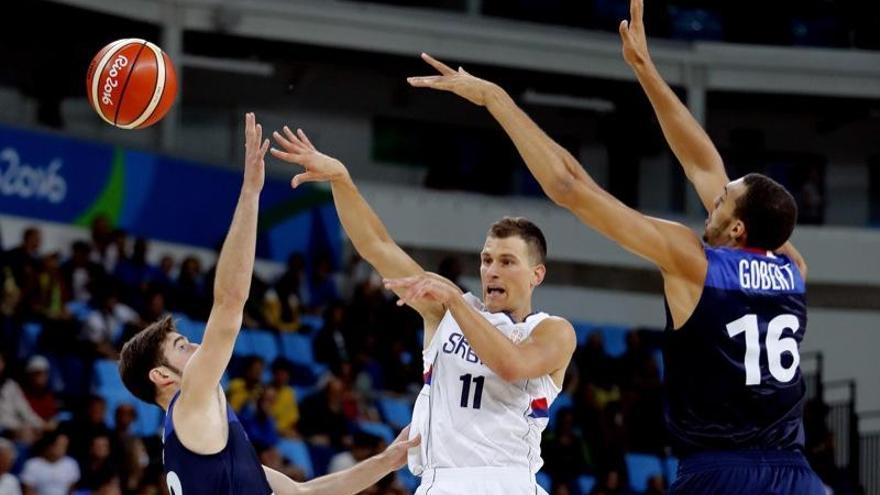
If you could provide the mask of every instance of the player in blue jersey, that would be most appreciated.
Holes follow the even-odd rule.
[[[242,322],[244,305],[248,297],[254,265],[259,199],[265,178],[264,156],[268,148],[268,140],[263,141],[261,125],[256,124],[254,114],[246,115],[246,145],[244,179],[232,222],[218,260],[214,290],[214,301],[201,345],[192,343],[175,331],[173,322],[168,316],[154,323],[128,341],[122,349],[119,366],[125,386],[142,401],[159,405],[167,412],[163,436],[163,458],[168,489],[172,495],[268,494],[353,494],[361,491],[405,464],[407,450],[418,444],[418,437],[406,442],[406,429],[386,451],[344,471],[299,484],[278,472],[262,466],[240,423],[226,402],[220,381],[230,359]]]
[[[709,211],[703,238],[684,225],[640,214],[601,189],[572,155],[547,136],[500,87],[422,55],[441,75],[409,78],[410,85],[449,91],[488,109],[511,138],[532,173],[552,200],[569,210],[584,223],[630,251],[654,263],[662,272],[667,306],[666,383],[666,420],[677,451],[682,457],[678,477],[671,488],[670,494],[773,494],[824,495],[823,485],[804,459],[802,418],[805,389],[799,366],[799,345],[806,331],[806,308],[804,296],[805,263],[788,241],[796,222],[797,208],[793,197],[780,185],[766,176],[753,173],[732,182],[727,178],[722,161],[707,135],[654,69],[648,55],[642,20],[642,0],[631,0],[631,22],[621,22],[625,59],[633,66],[658,115],[665,135]]]

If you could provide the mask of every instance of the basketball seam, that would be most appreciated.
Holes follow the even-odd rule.
[[[118,126],[124,129],[134,129],[140,126],[152,116],[164,95],[167,82],[167,66],[164,52],[157,46],[149,42],[145,42],[145,46],[154,52],[157,62],[156,69],[157,78],[153,93],[145,110],[136,118],[128,124]]]
[[[115,114],[114,113],[113,125],[116,126],[118,121],[118,115],[121,110],[123,103],[126,89],[129,82],[136,67],[137,62],[141,54],[146,46],[147,41],[143,41],[140,48],[133,61],[126,77],[126,79],[121,89],[118,103]]]
[[[124,39],[111,43],[111,47],[100,61],[99,60],[92,78],[91,85],[92,101],[93,107],[101,118],[110,125],[116,125],[105,116],[101,108],[100,101],[98,97],[98,91],[100,84],[100,78],[109,61],[125,46],[130,43],[134,43],[144,41],[134,38]]]

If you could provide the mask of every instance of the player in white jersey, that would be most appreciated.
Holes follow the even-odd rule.
[[[481,255],[482,302],[439,275],[426,272],[392,240],[384,225],[361,196],[342,163],[317,151],[300,129],[295,134],[285,127],[284,132],[273,135],[280,148],[271,151],[276,158],[302,165],[306,171],[293,178],[293,187],[312,181],[329,181],[342,225],[357,250],[386,280],[386,284],[423,317],[425,328],[424,348],[425,384],[416,404],[410,435],[422,435],[422,447],[410,450],[410,469],[423,478],[417,494],[440,495],[470,493],[509,495],[544,493],[535,481],[535,474],[541,466],[540,435],[546,425],[549,407],[561,388],[564,374],[577,344],[572,325],[564,319],[533,312],[531,298],[533,290],[542,282],[545,274],[546,240],[538,227],[526,219],[506,217],[490,227]]]

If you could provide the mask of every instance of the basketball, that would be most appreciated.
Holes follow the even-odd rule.
[[[131,38],[114,41],[99,51],[92,60],[89,66],[86,79],[86,87],[89,102],[100,117],[109,124],[122,129],[142,129],[152,125],[164,117],[173,104],[177,91],[176,73],[170,58],[157,45],[141,39]]]

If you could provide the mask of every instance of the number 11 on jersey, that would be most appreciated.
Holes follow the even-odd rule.
[[[463,383],[462,388],[462,392],[460,406],[466,408],[468,407],[469,401],[471,382],[474,382],[475,388],[472,406],[475,409],[480,409],[481,405],[481,399],[485,377],[481,376],[474,377],[470,374],[466,374],[459,377]]]

